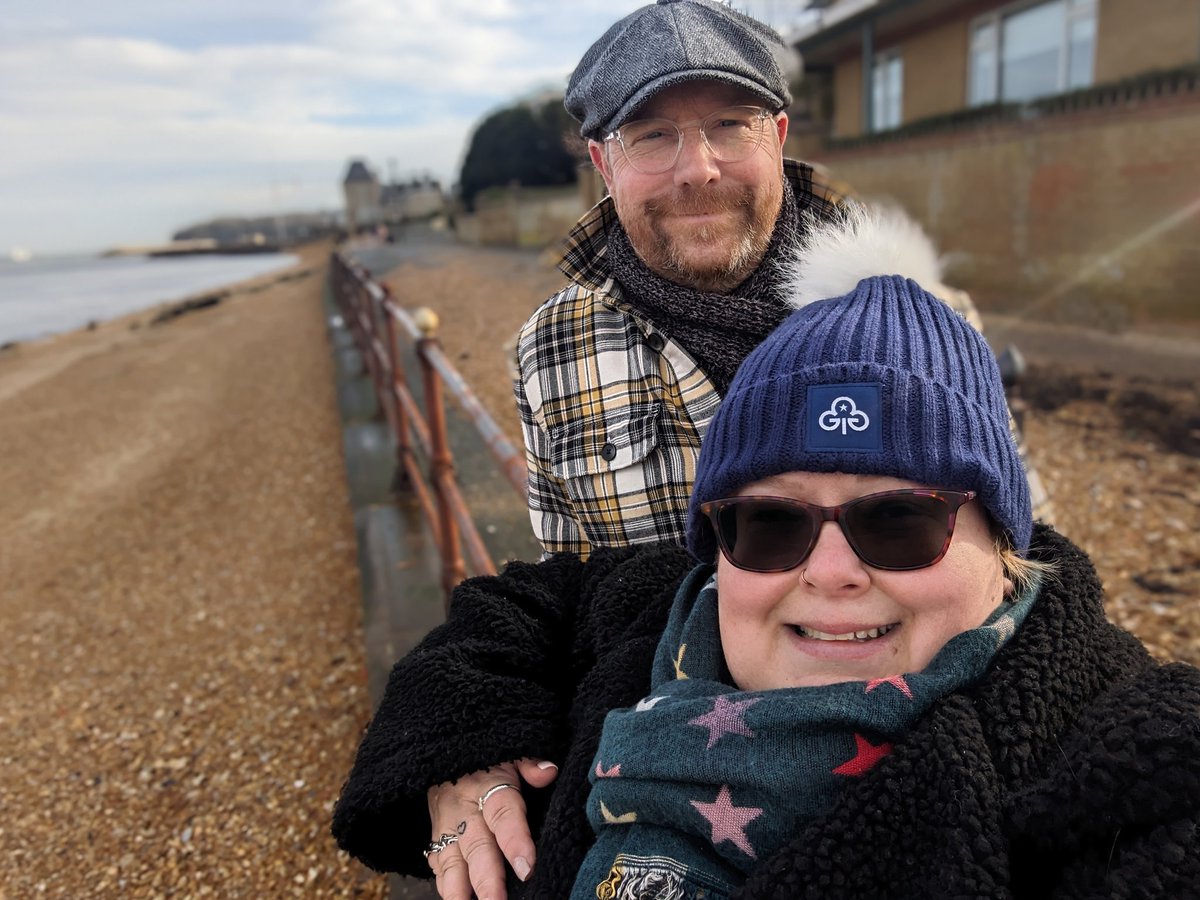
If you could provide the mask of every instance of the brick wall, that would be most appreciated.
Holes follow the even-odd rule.
[[[485,192],[476,198],[476,213],[459,215],[456,224],[457,235],[464,241],[475,244],[539,248],[554,245],[561,241],[585,209],[585,188],[575,185],[558,187],[512,187]]]
[[[902,48],[904,88],[902,104],[902,122],[908,122],[961,108],[966,105],[966,91],[968,56],[968,34],[967,19],[963,17],[949,22],[943,22],[907,39]]]
[[[819,151],[812,155],[867,198],[898,203],[925,225],[948,260],[947,281],[970,290],[983,306],[1115,327],[1131,322],[1200,321],[1200,152],[1200,93],[1194,92],[1018,122],[992,124],[950,133],[883,142],[840,151]]]
[[[1098,26],[1095,77],[1096,84],[1129,77],[1147,71],[1172,68],[1200,62],[1200,0],[1154,0],[1150,3],[1140,0],[1100,0],[1097,21]]]
[[[864,130],[862,119],[862,69],[860,57],[853,57],[837,65],[833,81],[833,120],[832,137],[843,137],[861,134]]]

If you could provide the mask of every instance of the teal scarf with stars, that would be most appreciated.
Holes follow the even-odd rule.
[[[593,768],[587,812],[597,837],[578,874],[571,900],[723,900],[741,884],[756,864],[782,846],[804,823],[829,808],[848,780],[864,776],[933,702],[980,679],[997,651],[1018,629],[1038,595],[1036,585],[1012,603],[1003,603],[984,625],[952,637],[922,672],[827,686],[745,692],[730,684],[719,639],[716,584],[712,566],[699,566],[682,583],[655,656],[650,694],[633,708],[614,710],[607,715]]]

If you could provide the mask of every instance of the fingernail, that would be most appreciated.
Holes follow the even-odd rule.
[[[513,867],[519,879],[523,882],[528,879],[531,869],[530,865],[524,857],[517,857],[513,864]]]
[[[553,768],[557,769],[558,767],[556,764],[550,761],[543,760],[537,763],[537,767],[542,770]]]

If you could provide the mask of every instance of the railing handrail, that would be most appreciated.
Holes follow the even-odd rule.
[[[431,525],[442,561],[444,590],[447,604],[451,589],[467,575],[460,550],[460,540],[475,574],[495,574],[496,568],[458,487],[446,432],[442,391],[444,385],[477,431],[503,474],[523,500],[528,493],[524,456],[508,439],[445,354],[436,335],[437,315],[428,309],[406,310],[384,284],[374,281],[362,267],[341,252],[334,252],[331,269],[335,296],[349,324],[397,448],[397,484],[411,488]],[[400,354],[402,338],[414,347],[423,383],[424,414],[409,388]],[[423,473],[414,453],[414,441],[428,459],[429,473]]]

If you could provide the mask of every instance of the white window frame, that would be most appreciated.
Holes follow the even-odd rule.
[[[871,81],[868,89],[872,91],[871,113],[872,119],[867,130],[872,134],[897,128],[903,123],[904,69],[903,57],[898,49],[876,53],[872,62]],[[885,110],[874,92],[877,73],[888,71],[894,62],[898,76],[898,83],[896,87],[896,101],[895,108]],[[889,92],[885,84],[884,97],[885,102]]]
[[[1054,89],[1040,96],[1047,96],[1067,91],[1070,67],[1071,31],[1073,24],[1090,19],[1095,23],[1099,16],[1099,0],[1020,0],[973,19],[968,24],[968,76],[965,88],[965,103],[971,107],[1006,101],[1000,94],[1003,81],[1004,51],[1004,20],[1027,10],[1052,3],[1064,3],[1063,31],[1060,37],[1057,81]],[[994,56],[991,84],[983,99],[973,99],[973,74],[976,49],[990,50]],[[984,48],[976,48],[975,37],[978,28],[989,27],[991,31]],[[1096,41],[1093,40],[1089,74],[1086,87],[1094,83]]]

